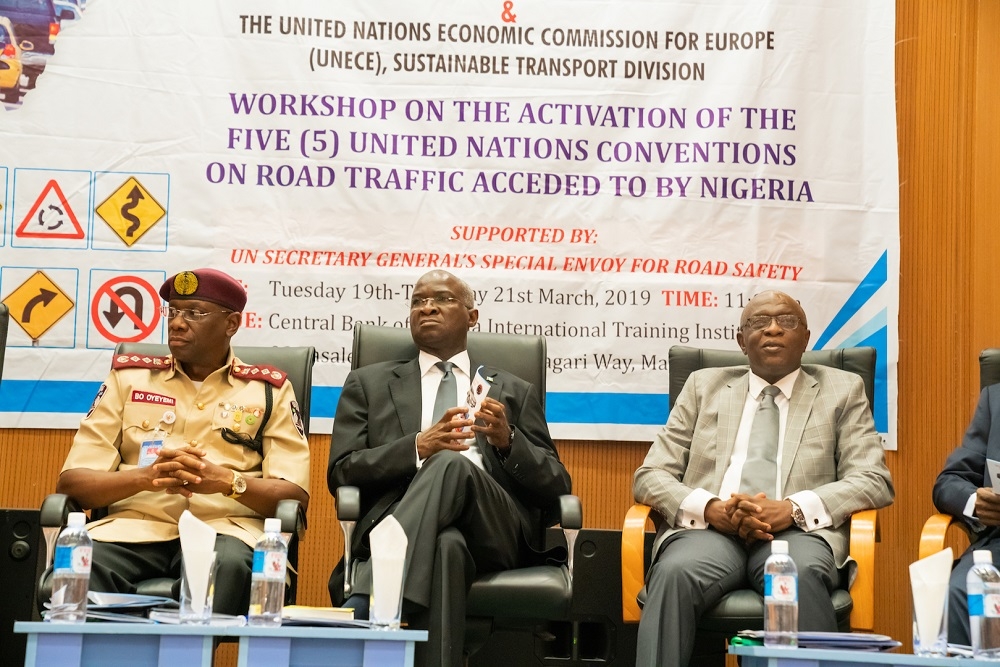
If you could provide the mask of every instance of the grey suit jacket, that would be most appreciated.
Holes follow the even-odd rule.
[[[880,438],[875,429],[861,378],[852,373],[823,366],[803,365],[794,387],[788,411],[780,472],[784,495],[810,489],[818,495],[833,519],[833,527],[815,531],[829,543],[839,567],[848,559],[848,520],[855,511],[886,506],[892,502],[894,492]],[[681,502],[697,487],[718,494],[730,460],[749,387],[749,367],[700,369],[689,376],[662,431],[656,437],[641,467],[635,472],[633,489],[636,501],[652,506],[663,517],[654,546],[654,552],[668,535],[680,529],[674,527]]]

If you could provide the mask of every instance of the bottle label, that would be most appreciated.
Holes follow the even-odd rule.
[[[80,546],[73,547],[64,545],[56,547],[53,570],[56,572],[80,574],[85,574],[89,575],[91,571],[91,567],[92,547]]]
[[[983,595],[983,612],[986,617],[991,618],[1000,618],[1000,594],[994,593]]]
[[[983,595],[979,594],[967,594],[967,600],[968,612],[970,616],[984,616],[984,602]]]
[[[764,577],[764,590],[765,598],[771,601],[782,602],[797,602],[797,577],[793,575],[782,575],[766,574]]]
[[[281,552],[275,552],[255,551],[254,553],[252,573],[257,574],[261,574],[267,579],[284,581],[286,572],[286,554]]]

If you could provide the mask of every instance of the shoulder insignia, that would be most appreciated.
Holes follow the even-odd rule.
[[[274,386],[280,388],[284,383],[287,377],[286,373],[274,367],[265,365],[253,365],[238,363],[233,363],[231,370],[231,376],[246,380],[256,380],[270,383]]]
[[[164,370],[172,368],[172,358],[169,356],[160,356],[129,354],[121,354],[115,356],[112,362],[112,370],[132,368],[159,369]]]

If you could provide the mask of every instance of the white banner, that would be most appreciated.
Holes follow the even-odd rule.
[[[349,359],[353,324],[360,321],[407,327],[409,293],[418,276],[435,266],[451,270],[477,290],[481,330],[547,335],[549,359],[547,414],[556,439],[649,440],[667,417],[667,351],[674,344],[733,349],[740,314],[749,297],[766,288],[786,291],[805,305],[815,349],[871,345],[879,351],[876,424],[895,448],[899,250],[893,2],[559,0],[435,3],[420,0],[349,3],[173,0],[89,0],[76,20],[64,15],[51,57],[24,50],[22,60],[46,66],[22,95],[8,95],[0,121],[0,299],[10,307],[12,320],[0,399],[0,426],[75,427],[110,367],[110,350],[120,341],[165,342],[156,289],[174,271],[205,266],[223,269],[246,283],[250,297],[237,345],[313,345],[317,350],[312,408],[314,430],[328,432]]]

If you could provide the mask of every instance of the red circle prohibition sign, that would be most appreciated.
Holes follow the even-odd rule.
[[[157,326],[160,317],[158,308],[159,298],[158,292],[146,281],[136,276],[119,276],[108,281],[99,287],[96,291],[91,304],[91,319],[98,331],[106,338],[114,343],[139,341],[147,337]],[[99,307],[100,299],[106,295],[111,299],[113,308],[117,307],[127,319],[131,321],[138,330],[134,336],[121,336],[114,333],[109,327],[105,326]],[[115,288],[123,283],[131,283],[136,285],[147,293],[152,299],[152,316],[148,324],[141,319],[136,312],[136,306],[129,306],[126,302],[118,293]]]

